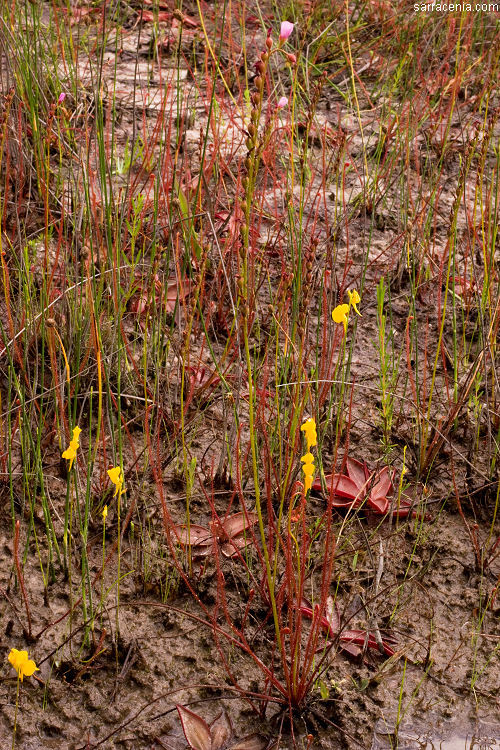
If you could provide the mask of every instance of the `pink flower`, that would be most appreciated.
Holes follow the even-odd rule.
[[[288,99],[286,96],[282,96],[279,100],[277,105],[278,109],[282,109],[288,106]]]
[[[290,36],[294,28],[294,24],[287,21],[282,21],[281,26],[279,38],[280,42],[287,40]]]
[[[58,104],[62,104],[64,101],[66,97],[66,93],[64,92],[62,92],[59,96],[58,100]]]

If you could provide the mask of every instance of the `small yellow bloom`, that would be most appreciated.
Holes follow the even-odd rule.
[[[105,524],[107,518],[108,512],[108,507],[109,506],[105,505],[102,512],[102,517]]]
[[[300,429],[305,433],[305,437],[307,442],[308,452],[312,446],[313,447],[317,445],[317,441],[316,424],[314,418],[309,418],[302,424]]]
[[[313,453],[309,452],[300,458],[303,463],[302,467],[304,474],[304,490],[306,493],[311,489],[313,481],[313,477],[315,470],[314,462],[314,458]]]
[[[9,654],[8,659],[10,663],[16,671],[22,683],[24,676],[32,676],[34,672],[39,670],[34,661],[28,658],[28,652],[24,650],[20,651],[16,649],[12,649]]]
[[[73,462],[76,457],[76,452],[79,447],[79,437],[81,430],[78,426],[73,429],[73,437],[68,448],[62,453],[62,457],[70,461],[69,469],[71,469]]]
[[[332,318],[334,322],[338,324],[343,323],[345,332],[347,331],[347,326],[349,310],[349,305],[345,304],[341,304],[334,308],[332,312]]]
[[[116,487],[113,497],[117,495],[117,494],[121,495],[125,492],[125,488],[123,487],[124,481],[123,475],[120,466],[117,466],[107,471],[109,477],[111,481]]]
[[[361,314],[358,309],[357,306],[361,301],[361,299],[356,289],[352,290],[354,291],[347,290],[347,291],[349,298],[349,307],[353,307],[356,313],[360,316],[361,316]]]

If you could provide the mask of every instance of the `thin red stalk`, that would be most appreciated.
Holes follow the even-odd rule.
[[[22,570],[20,563],[19,556],[20,521],[18,519],[15,524],[15,530],[13,554],[18,577],[18,581],[20,586],[25,606],[27,616],[28,626],[27,641],[33,641],[31,618],[27,594],[26,592]]]

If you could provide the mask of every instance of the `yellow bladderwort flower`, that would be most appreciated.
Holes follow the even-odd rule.
[[[105,505],[102,512],[102,517],[105,524],[107,518],[108,512],[108,507],[109,506]]]
[[[24,676],[32,676],[34,672],[39,670],[34,661],[28,658],[28,652],[24,650],[20,651],[16,649],[12,649],[9,654],[8,660],[16,671],[21,682],[23,681]]]
[[[354,291],[347,290],[347,291],[349,298],[349,307],[353,307],[356,313],[360,316],[362,315],[357,307],[357,306],[361,301],[361,299],[356,289],[352,290]]]
[[[301,457],[302,467],[304,474],[304,492],[307,493],[311,488],[313,481],[314,471],[315,473],[314,457],[310,450],[312,447],[317,445],[317,439],[316,424],[314,418],[308,418],[301,426],[301,431],[304,432],[307,444],[307,453]]]
[[[355,288],[352,292],[348,289],[347,293],[349,297],[349,304],[343,304],[336,306],[332,312],[332,318],[334,322],[338,324],[342,323],[344,326],[344,332],[347,332],[348,317],[351,307],[352,307],[359,316],[362,316],[357,306],[361,301],[360,295]]]
[[[302,467],[304,474],[304,490],[306,494],[311,487],[313,482],[313,477],[315,470],[314,462],[314,458],[313,453],[309,452],[302,457],[301,458],[301,462],[304,462]]]
[[[332,312],[332,318],[335,323],[344,325],[344,331],[347,332],[347,326],[349,310],[349,305],[345,304],[341,304],[334,308]]]
[[[317,445],[317,437],[315,420],[313,418],[309,418],[302,424],[300,429],[305,433],[305,437],[307,442],[308,452],[312,446],[313,447]]]
[[[68,448],[62,453],[62,457],[70,461],[69,470],[71,470],[73,462],[76,457],[76,452],[79,447],[79,437],[81,430],[78,426],[73,429],[73,437]]]
[[[120,466],[119,466],[106,470],[111,481],[116,487],[113,497],[117,495],[121,495],[125,492],[125,488],[123,487],[124,481],[122,471]]]

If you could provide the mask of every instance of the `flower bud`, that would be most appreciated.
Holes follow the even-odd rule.
[[[266,45],[268,49],[271,49],[273,42],[272,43],[272,39],[269,35],[266,40]]]

